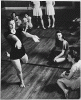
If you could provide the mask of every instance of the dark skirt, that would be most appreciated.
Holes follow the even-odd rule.
[[[11,48],[10,57],[11,60],[14,60],[22,58],[25,54],[25,49],[23,45],[21,49],[13,48]]]

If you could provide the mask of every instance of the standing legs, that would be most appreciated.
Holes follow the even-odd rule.
[[[23,79],[22,70],[21,66],[20,59],[15,59],[17,60],[11,60],[11,61],[13,64],[17,72],[17,76],[19,77],[20,81],[20,87],[25,87]]]
[[[44,24],[42,17],[43,16],[40,16],[41,24],[42,24],[42,28],[45,29]]]
[[[48,28],[51,26],[51,22],[49,14],[48,16],[48,25],[49,23]]]
[[[55,19],[53,14],[52,17],[53,23],[52,28],[54,28],[55,24]]]

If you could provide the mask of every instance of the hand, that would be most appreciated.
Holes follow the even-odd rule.
[[[7,57],[10,57],[10,55],[6,50],[6,53]]]
[[[59,76],[64,77],[65,73],[67,72],[65,71]]]
[[[17,41],[15,44],[15,49],[17,46],[17,49],[21,49],[22,45],[21,41]]]
[[[33,40],[36,42],[40,42],[39,38],[40,39],[41,38],[37,37],[39,36],[33,35]]]

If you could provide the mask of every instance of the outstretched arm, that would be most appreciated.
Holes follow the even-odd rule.
[[[40,42],[39,39],[41,38],[37,37],[39,36],[33,35],[25,31],[22,31],[22,32],[26,37],[30,37],[31,38],[36,42]]]

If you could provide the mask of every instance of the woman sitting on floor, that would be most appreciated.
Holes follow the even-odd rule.
[[[22,22],[19,17],[20,16],[16,16],[16,22],[15,20],[16,28],[16,29],[20,27],[22,23]]]
[[[56,41],[55,46],[51,51],[51,53],[50,53],[48,58],[50,62],[48,63],[52,62],[50,63],[55,62],[57,63],[65,61],[67,59],[69,51],[69,45],[67,41],[65,40],[61,31],[57,31],[56,34],[56,39],[55,43]]]
[[[73,63],[72,67],[71,67],[70,72],[68,73],[68,76],[65,70],[61,75],[62,78],[61,78],[57,80],[57,83],[59,86],[63,91],[65,95],[65,97],[68,98],[68,91],[70,90],[67,88],[66,87],[70,87],[73,90],[80,88],[80,80],[81,80],[81,77],[80,77],[80,67],[81,67],[81,60],[79,60],[79,57],[77,56],[75,58],[73,58],[74,57],[74,54],[71,54],[71,56],[69,55],[68,60],[71,61]],[[67,86],[65,87],[65,86]],[[77,62],[78,61],[78,62]]]

